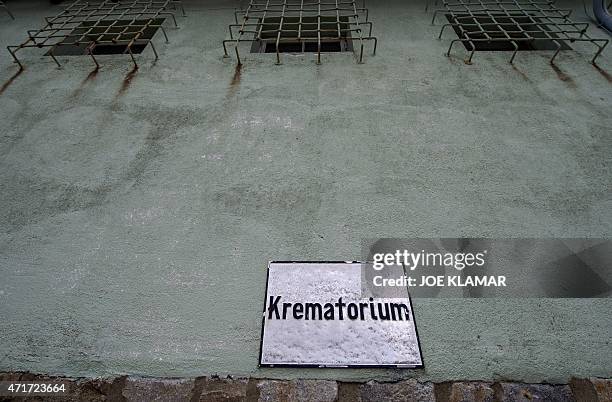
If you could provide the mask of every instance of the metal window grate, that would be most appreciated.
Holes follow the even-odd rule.
[[[123,47],[123,54],[129,54],[135,67],[138,67],[134,54],[133,48],[150,44],[157,61],[158,55],[153,43],[147,33],[158,29],[162,31],[167,43],[168,37],[162,24],[165,19],[171,19],[176,27],[178,27],[174,12],[179,9],[185,14],[180,0],[158,0],[146,1],[142,0],[89,2],[77,0],[57,16],[45,18],[46,24],[42,29],[28,31],[28,40],[17,46],[9,46],[8,50],[16,62],[23,68],[22,64],[16,56],[17,51],[26,48],[49,48],[47,54],[53,58],[57,65],[61,66],[54,52],[62,46],[81,47],[85,49],[84,53],[90,56],[98,69],[99,65],[95,55],[96,47],[110,46]]]
[[[14,16],[8,8],[4,3],[2,0],[0,0],[0,8],[4,9],[9,16],[14,20],[15,18]]]
[[[276,29],[280,22],[280,18],[272,17],[268,17],[262,30],[262,41],[252,42],[251,53],[276,53],[277,49],[276,44]],[[340,36],[336,38],[332,38],[321,42],[321,53],[333,52],[353,51],[352,42],[352,38],[349,30],[350,25],[347,17],[340,17]],[[293,41],[281,42],[278,47],[279,53],[314,53],[318,52],[318,43],[314,41],[310,42],[306,42],[297,40],[298,30],[294,32],[287,32],[288,36],[283,39],[293,38]],[[337,22],[336,17],[320,17],[320,26],[322,30],[337,30]],[[318,26],[319,20],[317,17],[302,16],[301,21],[303,26]],[[295,24],[297,25],[300,21],[300,17],[284,17],[284,25]],[[317,38],[316,32],[310,33],[302,33],[303,37]]]
[[[562,49],[568,49],[567,42],[589,42],[596,46],[597,50],[591,61],[593,65],[610,40],[593,38],[586,32],[590,24],[574,22],[570,18],[572,10],[557,8],[553,0],[497,0],[493,1],[454,0],[442,2],[443,8],[435,10],[431,23],[435,25],[436,17],[442,14],[450,21],[442,26],[438,37],[440,40],[446,27],[452,27],[459,39],[452,40],[446,55],[450,57],[450,53],[455,43],[463,43],[470,53],[465,63],[471,63],[474,53],[481,50],[513,50],[510,60],[511,64],[519,50],[540,50],[550,46],[554,52],[550,60],[551,65]],[[438,5],[438,0],[434,4]]]
[[[130,49],[131,53],[138,54],[142,53],[164,22],[164,18],[155,19],[150,23],[146,20],[135,20],[132,25],[143,26],[148,26],[143,31],[138,41],[133,44]],[[126,25],[133,21],[128,20],[101,21],[100,22],[86,21],[82,23],[72,31],[73,35],[80,34],[89,36],[90,40],[95,40],[101,34],[105,34],[111,24],[120,25]],[[74,45],[72,36],[59,45],[53,48],[53,56],[80,55],[88,55],[89,44]],[[91,49],[94,55],[103,54],[123,54],[128,52],[126,44],[121,42],[113,43],[102,42]]]
[[[287,49],[295,49],[310,50],[317,54],[317,64],[321,63],[321,54],[336,48],[337,44],[346,43],[350,37],[351,46],[344,44],[344,50],[351,48],[358,48],[358,62],[363,63],[364,44],[369,41],[373,41],[373,55],[376,51],[377,38],[372,35],[372,27],[365,4],[357,5],[357,0],[251,0],[246,9],[235,12],[235,23],[229,25],[230,39],[223,41],[225,56],[228,57],[227,44],[233,42],[238,63],[241,64],[239,46],[241,42],[250,42],[253,48],[264,48],[266,53],[276,53],[276,64],[281,64],[280,53]]]

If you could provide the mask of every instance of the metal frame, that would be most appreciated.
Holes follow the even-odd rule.
[[[129,54],[135,68],[139,68],[131,47],[138,44],[150,44],[157,61],[158,55],[152,40],[143,38],[145,30],[159,27],[168,43],[168,38],[165,28],[155,20],[164,19],[171,19],[177,29],[178,27],[174,11],[181,9],[183,17],[185,13],[180,0],[134,0],[113,2],[109,0],[97,1],[85,1],[77,0],[56,16],[45,18],[46,24],[42,29],[28,31],[28,39],[19,45],[6,47],[15,61],[23,69],[22,63],[16,56],[17,51],[26,48],[50,48],[48,54],[60,68],[61,64],[53,53],[57,47],[69,45],[86,47],[87,54],[91,57],[97,70],[100,66],[94,55],[94,48],[99,45],[125,45],[124,54]]]
[[[359,49],[358,62],[363,63],[364,41],[374,41],[373,54],[375,54],[377,45],[377,38],[372,35],[372,24],[368,19],[368,11],[365,7],[365,0],[359,7],[356,0],[250,0],[249,4],[246,9],[235,12],[235,23],[228,26],[231,39],[223,40],[224,56],[228,57],[227,43],[233,43],[238,64],[242,64],[240,54],[238,49],[241,42],[248,42],[252,43],[265,41],[274,43],[276,47],[276,64],[281,64],[279,45],[289,43],[297,44],[312,43],[317,43],[317,64],[321,64],[321,43],[337,42],[350,36],[353,43],[358,42]],[[269,25],[271,19],[278,22],[278,27],[274,29],[263,28]],[[336,25],[333,29],[328,28],[329,25]],[[315,18],[317,22],[307,22]],[[367,28],[367,35],[363,31]]]
[[[15,20],[15,18],[11,11],[8,8],[4,3],[2,0],[0,0],[0,8],[4,9],[8,14],[11,18],[11,19]]]
[[[411,296],[407,290],[407,294],[414,325],[418,348],[421,359],[421,365],[389,364],[352,364],[339,366],[335,365],[307,364],[272,364],[262,363],[263,353],[263,344],[265,329],[265,321],[270,273],[270,265],[273,264],[365,264],[372,261],[290,261],[276,260],[274,261],[269,261],[266,271],[266,282],[264,296],[265,295],[262,313],[262,321],[260,335],[260,342],[258,364],[259,367],[282,368],[373,368],[391,368],[414,369],[423,369],[425,365],[418,329]]]
[[[589,42],[597,46],[597,50],[591,61],[593,65],[610,40],[594,38],[587,34],[589,24],[575,22],[570,19],[572,10],[556,8],[555,0],[443,0],[441,5],[445,8],[435,9],[432,20],[433,26],[438,15],[442,14],[449,17],[451,22],[443,24],[437,39],[441,39],[445,28],[450,27],[460,32],[459,39],[452,40],[446,55],[450,56],[453,45],[460,42],[470,48],[469,56],[465,62],[469,65],[477,49],[475,44],[479,42],[504,42],[513,46],[514,50],[510,59],[512,64],[519,49],[518,42],[527,42],[531,43],[542,41],[555,44],[556,48],[550,60],[552,65],[562,47],[560,41],[569,42]],[[439,5],[439,0],[434,0],[434,6]],[[478,19],[486,19],[491,22],[482,22]],[[537,28],[527,28],[526,25]]]

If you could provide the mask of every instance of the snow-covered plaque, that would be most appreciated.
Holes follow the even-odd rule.
[[[423,366],[422,359],[411,302],[407,290],[403,297],[381,298],[369,297],[362,286],[362,263],[355,262],[271,262],[268,267],[268,276],[263,317],[262,341],[260,355],[260,366],[345,367],[399,367],[414,368]]]

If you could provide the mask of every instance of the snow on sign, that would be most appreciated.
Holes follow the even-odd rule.
[[[270,262],[268,268],[268,277],[263,318],[262,340],[260,352],[260,365],[267,367],[289,366],[294,367],[399,367],[414,368],[423,366],[421,353],[410,299],[406,290],[405,297],[381,298],[367,297],[362,290],[362,263],[355,262]]]

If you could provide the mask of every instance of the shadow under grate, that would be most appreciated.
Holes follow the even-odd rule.
[[[241,64],[239,45],[245,42],[251,44],[250,49],[252,53],[276,53],[276,63],[281,64],[280,53],[317,53],[316,63],[320,65],[322,53],[346,52],[356,50],[358,62],[363,62],[364,43],[373,42],[373,55],[376,51],[377,38],[372,35],[372,24],[368,19],[368,11],[364,4],[358,5],[358,0],[250,0],[247,9],[235,12],[235,24],[228,25],[230,38],[223,41],[224,55],[228,58],[227,44],[233,44],[238,64]]]
[[[130,50],[132,54],[141,54],[147,46],[164,22],[166,18],[159,18],[150,20],[135,20],[131,21],[127,20],[107,21],[98,22],[94,21],[84,21],[51,50],[45,55],[64,56],[73,56],[88,55],[90,50],[93,55],[127,54]],[[122,31],[128,32],[130,26],[133,32],[140,32],[139,27],[145,27],[142,31],[140,35],[128,49],[128,43],[113,43],[112,38]]]
[[[561,46],[561,50],[572,50],[570,46],[556,34],[548,29],[543,21],[537,18],[523,15],[479,16],[474,16],[467,14],[456,14],[455,18],[461,25],[453,24],[453,29],[459,38],[466,38],[474,40],[473,43],[477,51],[515,51],[514,41],[519,51],[543,50],[557,50],[556,40]],[[473,50],[466,39],[463,44],[467,51]],[[445,16],[450,23],[454,22],[453,17],[449,14]],[[530,36],[535,40],[527,40]],[[488,37],[494,40],[487,41]]]
[[[320,51],[325,53],[353,51],[352,41],[348,17],[320,17],[285,17],[282,24],[286,27],[278,38],[276,29],[281,25],[280,17],[265,18],[265,23],[261,24],[262,30],[260,41],[254,41],[251,48],[251,53],[277,53],[302,53],[317,53],[319,49],[319,41],[316,30],[319,26],[322,32],[337,34],[337,37],[322,37],[320,44]],[[277,38],[279,43],[277,48]]]
[[[509,63],[513,63],[518,51],[539,50],[550,50],[554,51],[550,61],[552,65],[561,50],[570,50],[568,43],[580,42],[593,44],[598,49],[590,62],[594,64],[608,43],[608,39],[592,38],[588,32],[589,23],[575,22],[570,17],[573,10],[557,8],[554,0],[485,0],[481,1],[467,0],[442,0],[442,8],[434,11],[432,22],[434,24],[438,15],[444,15],[448,22],[441,27],[438,39],[442,38],[445,28],[451,27],[458,38],[452,40],[445,55],[449,56],[455,43],[462,43],[469,53],[466,63],[470,64],[476,51],[512,51]],[[434,0],[434,4],[438,4],[441,0]]]
[[[19,45],[6,47],[14,60],[23,69],[22,64],[15,54],[19,51],[28,48],[48,49],[46,54],[52,58],[58,66],[61,66],[56,56],[68,56],[87,55],[91,57],[97,68],[100,67],[94,55],[105,54],[129,54],[135,67],[139,67],[133,54],[141,53],[149,44],[157,61],[158,55],[152,40],[157,31],[161,30],[167,43],[168,39],[163,23],[169,18],[178,29],[175,13],[179,9],[185,15],[181,0],[147,0],[87,1],[77,0],[54,17],[45,18],[45,24],[41,29],[28,31],[28,39]]]

